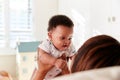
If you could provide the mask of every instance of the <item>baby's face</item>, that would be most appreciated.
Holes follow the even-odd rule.
[[[61,51],[66,50],[70,45],[72,39],[73,29],[74,28],[70,28],[62,25],[58,25],[57,27],[48,33],[48,35],[53,44],[56,48],[57,49]]]

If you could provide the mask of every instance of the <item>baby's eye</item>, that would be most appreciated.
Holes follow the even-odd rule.
[[[72,37],[68,39],[69,40],[73,39],[72,38]]]
[[[61,40],[64,40],[65,38],[66,37],[61,37]]]

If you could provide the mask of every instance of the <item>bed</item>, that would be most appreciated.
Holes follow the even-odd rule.
[[[114,67],[110,67],[97,69],[85,71],[79,72],[72,74],[59,77],[52,79],[53,80],[120,80],[120,66],[116,66]]]

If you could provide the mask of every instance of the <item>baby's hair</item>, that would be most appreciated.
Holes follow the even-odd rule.
[[[59,25],[62,25],[67,27],[72,28],[74,25],[71,19],[68,17],[64,15],[56,15],[52,17],[51,17],[48,24],[48,29],[47,30],[49,31],[55,28]]]

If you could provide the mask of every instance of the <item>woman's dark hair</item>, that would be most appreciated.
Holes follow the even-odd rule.
[[[93,37],[87,40],[81,47],[77,52],[78,52],[74,59],[73,64],[71,70],[71,72],[74,72],[72,73],[86,70],[92,69],[105,67],[116,66],[120,65],[120,43],[115,39],[110,36],[106,35],[100,35]]]
[[[59,25],[63,25],[67,27],[71,27],[70,28],[74,26],[74,25],[71,19],[64,15],[56,15],[52,17],[51,17],[48,24],[48,29],[47,30],[49,31],[55,28]]]

